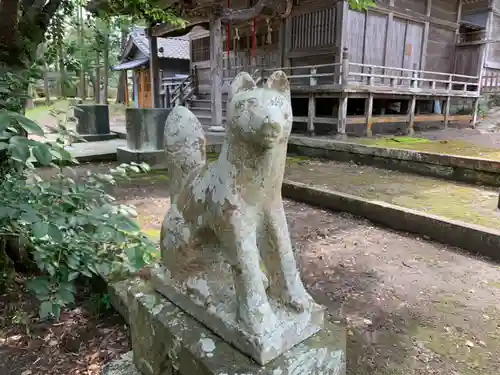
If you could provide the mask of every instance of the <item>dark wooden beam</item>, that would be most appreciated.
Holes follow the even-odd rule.
[[[148,35],[150,46],[150,72],[151,86],[152,104],[152,108],[161,108],[160,87],[160,70],[159,63],[158,50],[157,37],[151,35],[151,29],[148,29]]]

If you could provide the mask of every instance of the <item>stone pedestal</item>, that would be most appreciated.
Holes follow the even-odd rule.
[[[118,161],[127,163],[134,162],[145,162],[152,166],[162,164],[164,160],[163,136],[166,119],[170,113],[170,109],[160,108],[126,108],[126,134],[127,146],[118,148],[117,153]]]
[[[127,308],[132,340],[133,358],[136,367],[142,375],[293,375],[338,375],[345,374],[346,362],[346,338],[344,329],[338,325],[327,322],[320,332],[292,348],[284,354],[262,367],[221,339],[171,302],[152,290],[151,285],[138,280],[135,285],[129,286],[127,294]]]
[[[74,111],[75,116],[78,120],[76,128],[77,133],[83,138],[88,141],[102,141],[116,138],[116,134],[110,132],[109,113],[108,105],[94,104],[79,104]]]

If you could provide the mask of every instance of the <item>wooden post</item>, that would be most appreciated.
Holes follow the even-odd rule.
[[[183,84],[180,84],[179,87],[179,99],[178,101],[179,105],[185,106],[184,97],[184,93]]]
[[[371,137],[372,135],[372,122],[373,102],[373,95],[371,92],[365,102],[365,108],[366,128],[366,136]]]
[[[222,40],[222,24],[221,19],[216,17],[211,20],[210,27],[210,80],[212,85],[211,92],[211,98],[212,102],[211,106],[212,114],[212,126],[222,126],[222,67],[223,63]]]
[[[335,60],[334,62],[339,64],[339,66],[335,68],[335,72],[337,79],[337,83],[342,84],[341,71],[341,67],[344,47],[346,46],[348,29],[348,20],[349,6],[347,1],[340,1],[336,3],[335,36],[335,43],[336,47],[335,56]]]
[[[474,97],[473,108],[473,112],[472,119],[471,123],[473,129],[474,127],[475,129],[477,120],[478,115],[479,103],[479,97],[475,98]]]
[[[369,66],[371,67],[368,67],[368,73],[369,75],[368,80],[368,84],[369,86],[373,86],[374,84],[374,77],[372,76],[373,72],[373,67]]]
[[[408,120],[407,135],[411,135],[410,136],[414,134],[414,126],[415,114],[416,100],[416,96],[413,96],[411,99],[409,111],[408,116]]]
[[[451,91],[452,89],[452,79],[453,75],[451,74],[450,73],[447,85],[447,91]]]
[[[151,86],[152,104],[152,108],[159,108],[161,99],[160,96],[160,80],[159,76],[160,72],[157,42],[157,37],[151,35],[151,28],[148,34],[149,34],[150,46],[150,70]]]
[[[307,131],[309,135],[314,135],[315,131],[314,124],[314,119],[316,115],[316,103],[315,96],[313,92],[309,92],[308,111],[308,116]],[[317,80],[316,76],[317,70],[316,68],[311,68],[310,73],[310,86],[312,87],[317,85]]]
[[[417,71],[413,71],[412,76],[411,87],[414,88],[418,88],[418,80],[415,78],[418,78],[418,73]],[[414,66],[414,70],[415,68],[416,63]]]
[[[425,23],[424,21],[423,40],[421,50],[422,51],[420,61],[420,69],[425,71],[426,69],[426,63],[428,44],[428,38],[429,34],[430,26],[429,18],[431,17],[432,4],[432,0],[426,0],[426,14],[425,14],[427,19]],[[424,78],[425,74],[422,74],[424,75],[423,76],[419,78]]]
[[[199,91],[199,87],[198,74],[197,67],[196,64],[192,70],[192,72],[194,91],[194,95],[197,95]]]
[[[166,91],[165,94],[166,108],[171,108],[172,106],[171,99],[170,86],[167,82],[165,90]]]
[[[309,93],[308,112],[307,133],[310,135],[314,135],[315,133],[314,120],[316,112],[316,103],[314,93]]]
[[[341,99],[340,97],[338,115],[337,132],[339,137],[344,137],[346,133],[347,115],[347,109],[348,99],[347,94],[343,93]]]
[[[444,127],[447,128],[448,126],[449,120],[450,108],[451,98],[448,96],[445,102],[444,115]]]
[[[123,79],[124,91],[124,103],[127,107],[128,106],[130,101],[129,98],[129,94],[128,79],[127,72],[126,70],[124,75],[125,79]],[[123,80],[119,80],[120,83]]]
[[[257,49],[257,39],[256,35],[257,31],[257,21],[255,17],[254,17],[252,21],[251,36],[251,65],[254,70],[257,66],[257,59],[256,55]]]
[[[348,56],[349,56],[347,47],[346,46],[343,50],[342,57],[342,65],[341,84],[343,86],[347,86],[348,84],[349,70],[349,60]]]
[[[291,62],[289,57],[289,53],[291,49],[291,42],[292,30],[291,17],[289,17],[284,20],[284,34],[282,38],[284,43],[282,53],[283,53],[282,60],[283,67],[289,67]],[[289,74],[289,72],[287,69],[286,73]]]
[[[389,38],[390,30],[393,24],[393,14],[391,11],[387,16],[387,20],[385,32],[384,58],[383,64],[385,68],[388,64],[388,62],[392,49],[390,44],[391,42],[391,38]],[[383,69],[383,74],[386,75],[387,73],[387,69]],[[382,83],[385,85],[386,83],[384,78]],[[391,86],[392,84],[392,80],[390,80]]]
[[[265,59],[264,55],[261,59],[261,65],[260,76],[262,84],[264,83],[265,75]]]

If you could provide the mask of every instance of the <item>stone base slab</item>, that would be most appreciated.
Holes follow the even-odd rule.
[[[118,138],[118,137],[116,133],[109,133],[107,134],[79,134],[79,136],[83,139],[88,142],[105,141]]]
[[[186,285],[181,280],[185,279],[184,274],[179,274],[174,277],[169,277],[171,273],[161,266],[151,270],[151,281],[156,290],[218,335],[227,342],[233,345],[261,365],[267,364],[301,342],[312,336],[322,329],[324,322],[325,307],[315,304],[302,312],[298,313],[269,297],[269,299],[275,318],[274,323],[269,323],[264,332],[258,336],[247,331],[238,319],[238,306],[236,302],[235,290],[231,282],[224,282],[232,279],[232,273],[228,264],[227,267],[219,266],[204,273],[204,277],[196,280],[205,284],[210,290],[210,303],[208,308],[204,299],[186,289]],[[183,267],[189,274],[189,264]],[[186,280],[192,280],[188,276]]]
[[[129,163],[133,162],[140,163],[144,162],[151,166],[163,165],[165,161],[165,152],[162,150],[132,150],[126,147],[117,147],[117,161],[124,163]]]
[[[103,367],[100,375],[142,375],[137,369],[133,362],[133,352],[127,352],[119,358],[109,362]]]
[[[346,338],[345,331],[341,326],[327,322],[322,330],[315,335],[297,345],[281,356],[264,366],[259,365],[213,333],[196,320],[158,293],[151,291],[151,283],[140,280],[132,280],[120,285],[127,285],[127,308],[130,326],[135,365],[142,375],[281,375],[344,375],[346,370]]]

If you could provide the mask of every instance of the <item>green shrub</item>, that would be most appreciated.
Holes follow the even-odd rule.
[[[24,136],[25,132],[43,137],[43,130],[35,122],[16,112],[2,109],[0,113],[0,171],[2,179],[0,186],[0,231],[3,238],[14,238],[25,245],[30,261],[36,265],[40,273],[28,281],[27,286],[40,302],[39,314],[42,319],[52,316],[58,319],[63,307],[74,302],[76,289],[75,282],[79,277],[91,278],[95,275],[107,277],[114,273],[130,272],[139,269],[153,260],[156,256],[155,246],[140,230],[133,218],[136,214],[132,207],[116,203],[114,198],[108,192],[109,186],[117,184],[117,179],[126,178],[129,172],[136,173],[149,170],[146,164],[121,165],[105,174],[88,172],[83,178],[76,178],[72,170],[64,165],[77,163],[64,147],[77,136],[68,127],[68,116],[63,113],[54,113],[59,119],[57,130],[59,137],[55,143],[35,141]],[[36,163],[55,168],[50,177],[40,177],[35,168]],[[7,267],[8,262],[0,262],[0,266]],[[6,253],[5,248],[0,250],[4,257]]]

